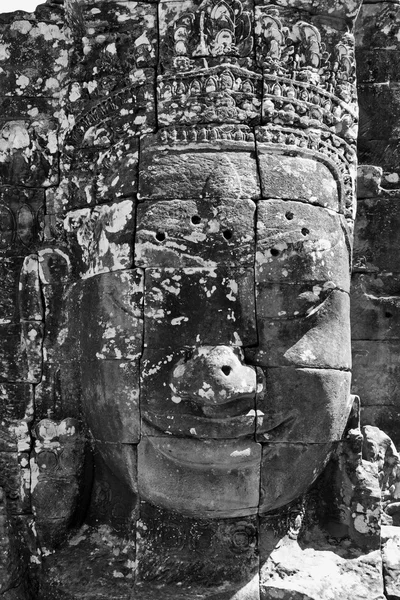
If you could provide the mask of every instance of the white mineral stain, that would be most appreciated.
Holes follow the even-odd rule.
[[[12,31],[16,31],[22,34],[26,34],[32,29],[32,25],[29,21],[25,20],[21,20],[17,21],[14,21],[11,25],[10,30]]]
[[[243,457],[250,456],[251,454],[251,449],[249,448],[247,448],[243,450],[237,450],[233,451],[230,455],[232,457]]]
[[[216,290],[217,289],[216,286],[213,286],[211,289],[206,291],[206,295],[208,298],[212,296]]]
[[[183,316],[179,317],[178,317],[171,320],[171,325],[180,325],[183,323],[181,322],[186,322],[190,320],[187,317]]]
[[[173,401],[175,404],[179,404],[180,403],[182,399],[178,396],[172,395],[174,396],[171,396],[172,403]]]
[[[177,378],[181,377],[184,375],[185,371],[186,370],[184,365],[182,364],[176,367],[173,372],[173,376]]]
[[[196,429],[194,428],[190,428],[190,430],[189,431],[191,435],[197,435]]]
[[[45,83],[45,88],[49,90],[54,90],[58,88],[59,87],[59,83],[57,79],[53,77],[49,78],[48,78]]]
[[[10,51],[9,53],[10,44],[0,44],[0,61],[8,60],[10,57]]]
[[[108,44],[105,49],[108,52],[112,54],[116,54],[117,52],[115,42]]]
[[[233,333],[234,340],[237,345],[242,345],[242,341],[238,333],[236,332]]]

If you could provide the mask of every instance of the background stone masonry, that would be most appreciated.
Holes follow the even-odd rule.
[[[134,543],[113,534],[105,525],[101,531],[89,525],[70,542],[75,554],[59,555],[65,581],[49,556],[48,573],[57,572],[58,582],[69,593],[35,589],[47,553],[38,547],[37,529],[44,541],[49,514],[32,513],[32,502],[40,507],[40,489],[32,499],[32,477],[47,478],[43,470],[33,474],[28,459],[40,448],[43,463],[61,451],[54,440],[64,440],[64,485],[54,482],[54,498],[63,498],[51,516],[62,537],[68,527],[83,449],[79,434],[76,381],[65,378],[55,339],[63,290],[72,273],[62,248],[74,248],[74,236],[81,236],[73,277],[133,267],[133,250],[129,243],[135,228],[133,214],[138,193],[147,194],[145,177],[138,191],[138,160],[147,153],[141,135],[154,134],[170,123],[171,109],[165,87],[156,95],[158,74],[168,74],[171,65],[157,2],[49,0],[31,13],[0,14],[0,361],[0,596],[6,600],[84,598],[92,600],[129,598],[135,563]],[[353,351],[353,392],[362,398],[361,425],[379,425],[400,446],[400,2],[363,2],[355,29],[360,120],[358,141],[359,179],[351,297]],[[270,591],[264,598],[329,600],[325,592],[337,576],[347,575],[334,591],[336,598],[379,600],[400,598],[400,534],[388,528],[367,558],[360,552],[348,570],[346,551],[328,566],[321,557],[330,544],[320,537],[320,554],[302,554],[296,544],[300,507],[288,519],[290,534],[275,557],[275,572],[267,560],[262,577],[289,581],[286,587]],[[162,511],[147,522],[144,509],[142,527],[155,527],[159,533],[158,557],[164,569],[179,568],[181,558],[179,540],[173,553],[162,545],[174,530],[190,531],[190,524],[165,523]],[[249,518],[235,534],[238,554],[242,538],[246,540],[246,562],[236,581],[254,572],[256,531],[269,530],[270,522]],[[44,418],[61,419],[57,431],[35,429],[35,452],[31,447],[30,428]],[[237,97],[238,107],[254,118],[251,128],[260,125],[256,94],[251,103]],[[109,499],[107,486],[96,490],[96,509],[99,515]],[[173,592],[147,591],[145,598],[180,598],[179,585]],[[124,491],[111,506],[124,527]],[[245,40],[241,49],[244,66],[258,63]],[[198,527],[195,540],[207,548],[209,529]],[[96,239],[96,222],[107,222],[108,239]],[[293,582],[299,569],[315,586],[297,586]],[[255,598],[250,583],[248,590],[237,596],[221,594],[212,598]],[[126,282],[111,272],[109,284],[122,291]],[[112,222],[125,218],[124,238],[114,232]],[[232,538],[231,524],[222,524],[218,539]],[[134,361],[136,339],[120,361]],[[79,571],[75,563],[91,554],[94,559]],[[260,553],[268,557],[270,540],[266,533]],[[229,574],[235,570],[235,562],[223,566]],[[318,580],[320,570],[326,569],[329,578]],[[130,382],[122,381],[120,392],[125,394]],[[241,128],[230,128],[240,142]],[[110,588],[101,580],[110,571]],[[207,562],[206,576],[216,573]],[[251,83],[259,90],[261,76]],[[119,109],[119,119],[110,118]],[[25,486],[20,490],[20,472]],[[75,359],[72,346],[69,361]],[[244,16],[240,26],[247,27]]]

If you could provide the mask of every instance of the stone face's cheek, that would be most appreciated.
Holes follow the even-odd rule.
[[[288,318],[282,317],[258,319],[259,347],[255,349],[250,348],[246,350],[246,354],[257,364],[269,367],[288,366],[310,367],[344,369],[349,370],[351,366],[350,333],[349,320],[349,296],[343,292],[334,290],[326,295],[326,299],[322,301],[314,301],[316,306],[311,305],[308,313]],[[279,297],[286,292],[283,285],[279,291]],[[261,297],[264,301],[269,297],[265,293]],[[270,297],[275,298],[273,293]]]
[[[95,439],[110,443],[138,443],[140,435],[139,394],[139,363],[142,352],[143,340],[143,272],[139,270],[129,270],[104,274],[78,283],[80,300],[81,336],[81,348],[84,359],[81,365],[82,380],[83,406],[86,418]]]
[[[332,443],[311,444],[303,443],[296,444],[278,443],[267,443],[262,445],[261,474],[261,487],[259,511],[262,514],[280,507],[284,506],[307,491],[312,483],[323,470],[329,460]]]
[[[256,306],[259,347],[247,350],[247,356],[257,364],[267,367],[289,366],[346,369],[351,369],[349,314],[349,253],[346,241],[346,232],[341,216],[326,209],[291,201],[269,200],[259,202],[257,226],[256,265]]]
[[[234,266],[254,264],[254,250],[255,236],[254,225],[255,203],[250,200],[232,198],[220,200],[162,200],[146,202],[137,207],[137,224],[135,244],[135,264],[141,267],[213,267],[224,265]]]
[[[330,369],[286,368],[273,368],[266,370],[265,393],[257,398],[257,430],[256,434],[258,441],[274,443],[285,442],[311,444],[322,444],[341,439],[343,430],[346,424],[351,406],[350,389],[351,374],[349,372]]]

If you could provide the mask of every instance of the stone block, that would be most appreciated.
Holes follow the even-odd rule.
[[[372,164],[383,169],[382,187],[389,190],[396,190],[399,188],[400,174],[399,166],[400,152],[400,147],[398,138],[392,139],[380,139],[374,140],[360,135],[358,142],[358,160],[363,163],[368,164]]]
[[[40,244],[43,225],[43,219],[45,198],[43,190],[38,190],[18,189],[14,187],[2,187],[0,190],[0,212],[2,224],[0,236],[0,250],[8,256],[25,256],[34,250]]]
[[[0,418],[3,424],[12,423],[24,419],[28,407],[33,397],[33,389],[31,384],[23,383],[0,383]]]
[[[378,83],[364,84],[360,86],[359,100],[360,106],[360,126],[363,138],[371,140],[385,140],[398,138],[400,130],[399,126],[400,108],[400,84],[391,81],[389,84],[383,85]]]
[[[1,338],[2,342],[0,346],[0,359],[2,367],[0,377],[0,381],[5,382],[24,382],[37,383],[40,381],[42,365],[42,348],[43,328],[43,324],[33,321],[17,324],[12,324],[0,325]]]
[[[157,5],[143,2],[128,2],[123,0],[115,2],[111,5],[107,2],[97,2],[79,7],[70,7],[70,13],[76,17],[69,20],[73,37],[81,42],[74,45],[71,60],[72,66],[70,77],[74,79],[84,81],[93,87],[98,87],[98,94],[104,93],[112,79],[115,83],[123,81],[128,82],[130,74],[135,69],[156,65],[157,49]]]
[[[57,113],[59,108],[59,99],[55,98],[39,96],[34,97],[18,96],[4,96],[0,93],[0,106],[2,117],[8,121],[20,120],[21,119],[28,120],[45,119],[51,117],[56,118],[55,113]]]
[[[137,491],[137,445],[97,441],[92,447],[93,465],[90,502],[85,518],[85,523],[92,527],[111,527],[116,534],[136,544],[135,528],[139,513]]]
[[[352,336],[353,340],[391,340],[400,339],[400,276],[393,273],[355,273],[352,278],[351,303],[351,316]]]
[[[397,50],[388,47],[384,48],[375,48],[371,49],[368,45],[356,48],[357,74],[357,79],[360,84],[362,94],[362,84],[386,83],[390,81],[400,81],[400,70],[398,61],[396,60],[397,54]],[[375,34],[379,34],[380,30],[375,27]]]
[[[23,119],[11,120],[0,119],[0,146],[2,150],[0,160],[0,185],[22,185],[29,188],[34,187],[47,187],[58,183],[58,163],[59,153],[57,129],[57,122],[49,117],[32,121]]]
[[[149,267],[213,267],[224,265],[254,265],[254,248],[255,236],[254,225],[255,203],[249,200],[235,198],[214,203],[210,200],[177,200],[146,202],[138,206],[135,245],[135,265]]]
[[[383,574],[386,596],[392,600],[397,600],[400,596],[400,527],[390,526],[382,526],[382,560]]]
[[[81,398],[82,394],[81,389],[79,357],[78,347],[75,347],[75,355],[74,359],[64,359],[63,361],[59,355],[56,359],[49,352],[49,358],[44,360],[41,380],[35,387],[35,418],[40,419],[47,418],[49,414],[56,419],[62,419],[67,415],[74,418],[80,418],[81,412]]]
[[[25,490],[23,485],[22,472],[18,459],[18,455],[16,446],[15,444],[14,450],[0,451],[0,483],[2,490],[2,495],[4,494],[7,504],[8,512],[10,516],[20,514],[23,512],[30,512],[29,508],[24,501],[24,495]]]
[[[398,449],[400,446],[400,433],[398,424],[400,419],[400,406],[395,404],[389,405],[380,405],[361,406],[361,425],[372,425],[378,427],[388,435],[389,435]]]
[[[266,379],[265,392],[257,396],[256,406],[257,412],[257,422],[256,437],[259,442],[279,442],[313,444],[322,444],[328,442],[340,440],[346,425],[352,403],[350,392],[351,373],[330,369],[313,369],[272,368],[264,370]]]
[[[383,173],[382,168],[374,165],[359,165],[357,169],[357,199],[360,200],[367,198],[373,198],[379,196],[382,192],[381,186]]]
[[[239,600],[255,600],[259,599],[258,588],[258,554],[257,523],[255,517],[244,517],[236,519],[212,520],[188,518],[177,513],[164,510],[142,502],[140,509],[141,515],[137,528],[137,554],[138,574],[134,597],[144,598],[148,591],[154,594],[156,585],[162,585],[167,597],[188,598],[194,592],[199,599],[211,598],[221,600],[231,598]]]
[[[139,180],[139,194],[141,199],[196,199],[209,198],[213,200],[240,198],[254,199],[259,197],[260,193],[257,170],[254,139],[249,128],[229,125],[209,128],[180,128],[176,130],[164,130],[155,136],[150,136],[143,141],[141,152],[141,170]]]
[[[96,598],[96,600],[124,600],[130,598],[134,579],[135,551],[135,540],[121,535],[108,525],[93,526],[83,525],[68,542],[64,547],[59,548],[55,554],[49,553],[43,560],[43,568],[46,580],[42,585],[41,590],[45,597],[67,594],[75,600],[84,594],[88,598]]]
[[[18,297],[19,275],[23,264],[24,258],[23,256],[13,256],[11,257],[1,256],[0,261],[0,279],[2,283],[0,291],[0,302],[1,320],[3,324],[16,322],[19,316],[18,305]]]
[[[101,360],[85,360],[81,366],[82,376],[82,409],[87,423],[95,440],[112,443],[138,443],[140,435],[139,389],[140,378],[139,360],[132,361],[99,359]]]
[[[138,490],[141,498],[156,505],[186,515],[191,515],[197,518],[228,518],[248,516],[257,514],[259,499],[261,447],[252,438],[232,440],[202,440],[168,437],[159,437],[143,435],[138,447]]]
[[[377,600],[384,600],[382,572],[382,563],[380,551],[365,552],[347,540],[340,542],[328,537],[326,533],[314,526],[304,536],[299,537],[289,534],[281,536],[268,531],[268,520],[261,519],[260,536],[261,555],[260,560],[262,566],[260,575],[261,591],[261,600],[284,600],[306,598],[310,600],[327,600],[333,598],[340,598],[344,600],[361,600],[372,597]],[[265,544],[266,538],[274,537],[274,547],[271,552],[270,543]]]
[[[246,349],[246,355],[254,364],[270,367],[288,366],[342,369],[349,370],[351,366],[350,315],[349,297],[347,293],[336,290],[320,290],[318,295],[311,294],[309,307],[298,314],[291,313],[273,318],[265,318],[261,317],[257,319],[259,342],[259,347]],[[288,287],[289,302],[290,296],[293,291],[292,286],[281,285],[278,294],[275,288],[271,290],[266,287],[262,288],[257,299],[257,305],[276,297],[280,298]]]
[[[314,204],[337,211],[340,209],[339,202],[338,185],[333,175],[327,166],[315,159],[299,156],[289,156],[275,150],[271,151],[270,147],[261,143],[257,147],[261,181],[262,197],[268,199],[296,200],[310,204]]]
[[[32,481],[31,490],[32,505],[39,538],[41,545],[50,549],[65,539],[68,526],[74,521],[74,517],[82,495],[83,482],[85,437],[80,430],[79,422],[75,419],[68,418],[59,422],[48,419],[43,419],[35,426],[34,435],[36,439],[30,460]]]
[[[98,206],[92,209],[86,208],[69,212],[64,223],[72,253],[76,262],[74,266],[82,278],[86,278],[105,272],[131,268],[133,260],[133,237],[135,213],[135,204],[129,199],[107,205]]]
[[[60,24],[41,21],[32,22],[23,18],[16,18],[11,25],[0,25],[0,42],[2,51],[0,62],[1,71],[0,76],[0,85],[3,95],[13,96],[15,95],[31,97],[40,96],[56,96],[60,91],[66,79],[69,55],[67,37],[64,27]]]
[[[254,274],[252,268],[239,268],[223,267],[216,269],[196,268],[179,269],[146,269],[144,318],[145,322],[145,346],[152,348],[178,348],[187,345],[212,345],[216,344],[241,345],[255,344],[257,340],[253,286],[254,282]]]
[[[322,472],[328,462],[332,448],[332,443],[297,443],[274,442],[262,444],[261,479],[259,513],[262,514],[284,506],[308,491],[311,485]]]
[[[360,10],[356,23],[355,31],[356,37],[356,43],[358,51],[367,48],[372,50],[379,49],[384,49],[386,53],[390,49],[397,49],[399,45],[399,39],[398,35],[400,28],[399,24],[400,14],[400,7],[392,2],[379,2],[376,7],[368,2],[363,4]]]
[[[100,440],[96,440],[94,444],[95,458],[95,469],[100,468],[99,477],[95,476],[94,487],[92,495],[95,506],[89,520],[92,523],[106,522],[112,525],[123,534],[129,531],[137,517],[138,466],[137,444],[120,442],[118,439],[112,442]],[[109,506],[98,507],[101,500]],[[99,468],[99,458],[103,462]]]
[[[25,320],[40,321],[44,320],[44,308],[41,294],[39,274],[39,261],[37,255],[31,255],[25,258],[21,271],[19,279],[19,311],[21,318]]]
[[[243,364],[243,353],[238,347],[213,346],[197,348],[184,348],[175,350],[155,349],[145,349],[141,363],[140,411],[143,422],[142,431],[150,435],[173,435],[181,437],[231,439],[254,435],[255,427],[255,415],[256,373],[254,369]]]
[[[349,292],[350,286],[350,258],[349,253],[350,233],[346,231],[345,221],[341,216],[317,206],[312,206],[299,202],[276,200],[263,200],[258,203],[257,220],[256,269],[257,282],[274,281],[293,283],[303,283],[307,281],[322,282]]]
[[[358,203],[358,212],[355,227],[354,254],[353,263],[356,268],[360,267],[372,271],[382,271],[400,273],[400,243],[398,237],[398,232],[400,225],[400,204],[396,196],[387,195],[382,197],[364,199]]]
[[[121,359],[129,361],[138,359],[142,353],[143,337],[143,298],[144,276],[142,269],[129,270],[104,273],[79,282],[76,286],[76,293],[80,296],[81,346],[85,360],[106,359]]]
[[[397,340],[382,341],[378,340],[354,340],[352,345],[353,357],[353,367],[352,392],[360,396],[361,402],[364,407],[382,405],[396,406],[397,402],[400,372],[399,358],[400,345]]]

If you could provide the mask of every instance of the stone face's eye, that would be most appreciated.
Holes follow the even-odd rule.
[[[166,236],[164,232],[157,231],[156,236],[155,236],[157,240],[161,242],[165,240]]]
[[[221,371],[225,374],[224,375],[228,376],[231,372],[231,367],[226,365],[225,365],[221,367]]]
[[[223,230],[223,235],[226,240],[230,240],[232,238],[233,234],[232,230],[228,229],[224,231]]]
[[[193,215],[191,219],[191,222],[196,225],[200,224],[201,222],[201,218],[197,215]]]

